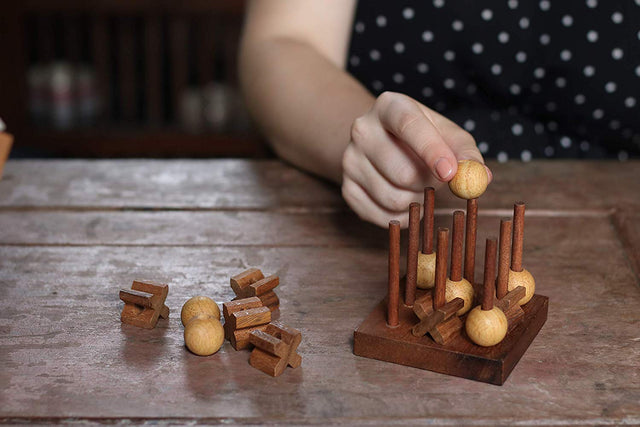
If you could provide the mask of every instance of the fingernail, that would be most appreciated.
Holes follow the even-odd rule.
[[[452,171],[452,166],[450,162],[445,158],[439,158],[435,164],[435,169],[439,179],[444,181],[451,175]]]
[[[485,165],[485,168],[487,172],[489,180],[489,182],[492,182],[493,178],[493,175],[491,170]]]

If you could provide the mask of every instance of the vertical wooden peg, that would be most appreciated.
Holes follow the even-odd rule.
[[[447,263],[448,255],[448,248],[449,230],[446,228],[438,228],[437,245],[435,278],[435,285],[433,301],[433,309],[434,311],[445,305],[446,301],[445,292],[446,294],[446,281],[448,262]]]
[[[468,281],[473,284],[475,279],[475,262],[476,248],[477,226],[478,198],[467,200],[467,215],[465,235],[465,248],[464,271],[464,278]]]
[[[399,325],[398,313],[399,307],[399,274],[400,240],[400,222],[394,220],[389,222],[389,244],[388,277],[388,290],[387,313],[387,324],[391,327],[395,327]]]
[[[508,218],[503,218],[500,223],[499,248],[498,273],[497,282],[497,298],[500,299],[504,298],[508,291],[508,281],[511,250],[512,219]]]
[[[418,252],[419,240],[420,204],[416,202],[410,204],[409,213],[409,237],[407,257],[407,268],[405,294],[405,305],[411,307],[414,305],[417,282],[417,274]]]

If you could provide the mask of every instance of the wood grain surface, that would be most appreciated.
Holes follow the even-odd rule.
[[[0,422],[53,424],[132,422],[238,424],[342,424],[379,425],[432,424],[503,425],[590,425],[640,423],[640,292],[637,208],[640,204],[640,164],[551,162],[493,165],[495,181],[479,201],[478,243],[499,232],[499,217],[509,213],[515,200],[526,199],[527,209],[523,265],[536,276],[537,292],[550,297],[548,321],[502,388],[352,355],[352,332],[387,292],[387,232],[363,223],[347,210],[336,187],[316,180],[278,162],[222,161],[9,161],[0,188]],[[234,298],[228,278],[253,265],[279,277],[280,320],[303,333],[299,351],[305,363],[274,379],[248,366],[249,351],[235,351],[228,342],[213,356],[201,358],[185,350],[178,311],[185,301],[195,295],[207,295],[220,303]],[[167,304],[173,311],[151,331],[120,324],[118,290],[139,278],[169,284]],[[446,197],[435,208],[447,210],[464,205]],[[449,224],[450,216],[436,210],[436,226]],[[482,261],[476,263],[476,280],[481,278]]]

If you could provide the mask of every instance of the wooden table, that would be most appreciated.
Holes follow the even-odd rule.
[[[498,233],[499,217],[510,214],[514,200],[528,201],[524,262],[537,279],[538,292],[551,297],[549,319],[504,386],[499,387],[353,356],[352,332],[386,292],[386,231],[361,222],[344,206],[337,188],[314,179],[276,161],[9,161],[0,188],[0,422],[92,422],[141,421],[261,424],[483,424],[605,424],[640,423],[640,163],[547,162],[492,164],[495,180],[480,202],[478,245],[481,249],[486,235]],[[248,366],[249,352],[235,352],[228,343],[215,356],[200,358],[184,349],[178,310],[188,297],[204,293],[223,303],[233,297],[228,277],[250,265],[280,276],[281,320],[303,331],[303,366],[274,379]],[[118,288],[130,286],[134,278],[149,278],[170,284],[171,317],[150,331],[120,324]],[[448,196],[437,202],[438,223],[449,223],[451,209],[463,205]]]

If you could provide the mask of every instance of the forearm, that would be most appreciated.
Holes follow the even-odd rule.
[[[373,96],[345,71],[322,55],[310,45],[292,38],[280,37],[250,43],[244,42],[241,50],[240,65],[241,82],[251,113],[278,155],[296,165],[313,173],[338,182],[342,179],[342,155],[349,142],[350,128],[355,118],[364,114],[374,102]]]

